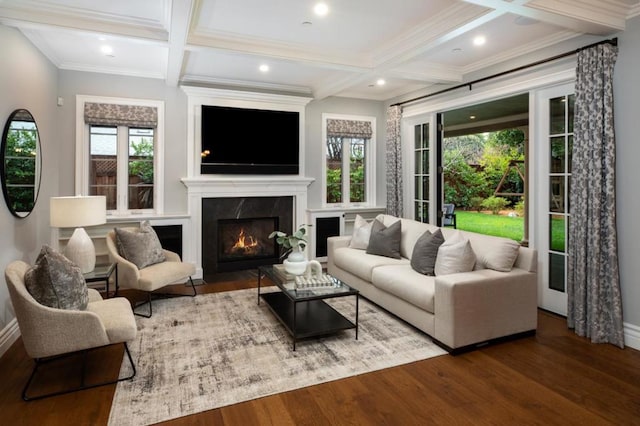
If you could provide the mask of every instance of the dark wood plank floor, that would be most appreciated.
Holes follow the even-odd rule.
[[[449,355],[267,397],[169,421],[165,425],[364,425],[368,424],[413,425],[530,425],[640,425],[640,352],[632,349],[621,350],[611,345],[594,345],[567,330],[564,319],[540,310],[537,336],[499,344],[454,357]],[[33,402],[23,402],[19,396],[31,370],[32,362],[25,353],[20,339],[0,359],[0,425],[103,425],[107,423],[115,386],[108,386]],[[122,348],[110,348],[92,354],[89,360],[94,375],[87,380],[116,375],[122,358]],[[225,281],[197,286],[200,293],[255,287],[255,280],[249,279],[240,281]],[[52,384],[72,380],[79,364],[78,360],[67,360],[60,363],[48,379]],[[174,286],[176,292],[189,291],[183,286]],[[131,299],[136,295],[124,293]]]

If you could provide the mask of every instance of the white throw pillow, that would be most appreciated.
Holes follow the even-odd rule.
[[[373,221],[367,222],[364,218],[359,215],[356,215],[351,241],[349,247],[357,249],[366,250],[368,246],[372,228]]]
[[[436,276],[472,271],[476,261],[476,257],[469,241],[458,232],[452,235],[439,247],[434,269]]]
[[[492,250],[484,250],[479,253],[478,257],[478,261],[485,265],[486,268],[503,272],[510,272],[519,254],[520,245],[516,241],[507,239],[506,238],[498,244],[493,245]]]

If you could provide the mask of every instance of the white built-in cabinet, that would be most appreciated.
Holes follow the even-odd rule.
[[[309,237],[308,241],[309,245],[308,250],[309,259],[314,259],[324,263],[327,260],[326,251],[326,239],[331,236],[347,235],[351,235],[353,231],[353,226],[356,216],[359,215],[369,221],[374,219],[379,214],[384,214],[386,211],[386,207],[377,207],[367,207],[351,208],[347,209],[338,207],[334,208],[312,209],[307,209],[308,223],[312,225],[308,229]]]

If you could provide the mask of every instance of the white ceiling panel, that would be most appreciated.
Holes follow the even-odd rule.
[[[196,24],[196,31],[214,34],[221,33],[240,34],[244,37],[252,37],[261,41],[272,41],[314,49],[324,49],[360,53],[374,50],[390,38],[394,38],[422,22],[452,4],[452,0],[404,0],[400,3],[386,0],[354,0],[339,2],[327,2],[330,12],[324,17],[315,16],[313,12],[314,1],[286,0],[269,1],[259,0],[236,0],[234,1],[211,1],[203,2]]]
[[[166,67],[167,47],[154,43],[143,42],[133,39],[95,34],[79,33],[75,31],[24,29],[24,34],[49,57],[55,65],[62,69],[96,72],[102,72],[142,77],[159,78],[165,78]],[[111,49],[111,53],[107,54],[102,49],[107,47]]]
[[[279,85],[292,91],[311,93],[315,87],[327,78],[344,78],[350,76],[349,72],[332,71],[328,74],[326,70],[308,65],[289,62],[276,59],[232,53],[216,52],[205,50],[196,50],[189,53],[187,57],[183,81],[204,83],[208,80],[239,84],[248,82],[257,87],[262,86],[266,87]],[[259,65],[265,65],[269,67],[268,72],[260,72]]]

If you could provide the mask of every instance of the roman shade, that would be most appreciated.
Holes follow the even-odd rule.
[[[356,138],[365,139],[371,139],[373,133],[371,123],[370,121],[349,120],[335,119],[327,119],[327,137],[334,137]]]
[[[84,119],[86,124],[95,125],[120,125],[132,127],[149,128],[157,128],[158,116],[157,108],[148,106],[111,104],[105,103],[94,103],[86,102],[84,106]]]

